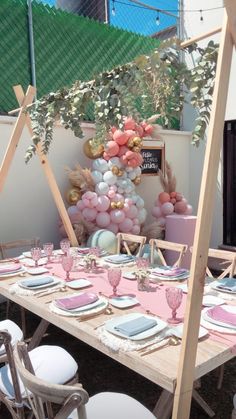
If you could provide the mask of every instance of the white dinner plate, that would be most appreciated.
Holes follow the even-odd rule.
[[[0,278],[3,278],[1,279],[11,277],[19,275],[23,275],[21,274],[25,273],[25,270],[22,266],[22,268],[18,270],[13,272],[10,272],[3,274],[4,273],[0,274]]]
[[[92,308],[91,309],[92,304],[86,305],[88,306],[81,307],[81,309],[83,308],[84,310],[79,311],[79,309],[75,310],[64,310],[58,307],[57,306],[53,300],[49,307],[51,311],[55,313],[63,316],[74,317],[79,317],[84,318],[89,317],[96,314],[104,312],[108,305],[108,300],[102,297],[99,297],[98,304]],[[87,307],[90,306],[90,308]]]
[[[25,264],[26,267],[35,267],[35,262],[34,260],[30,258],[25,258],[27,259],[23,259],[22,258],[21,263]],[[38,262],[38,266],[41,266],[46,264],[47,262],[47,258],[43,257],[45,258],[40,258]]]
[[[123,272],[122,274],[123,278],[131,280],[136,280],[136,276],[134,272],[130,272],[126,271],[128,272]]]
[[[172,334],[177,337],[181,339],[182,339],[183,333],[183,324],[181,324],[179,325],[171,328],[171,334]],[[200,326],[199,330],[198,339],[200,339],[208,335],[208,330]]]
[[[27,286],[22,283],[24,281],[18,281],[17,284],[22,288],[29,290],[36,290],[45,288],[52,287],[60,283],[61,281],[61,279],[49,276],[46,276],[53,279],[53,282],[48,283],[46,284],[38,285],[33,287],[31,286]],[[39,277],[36,279],[35,277],[35,281],[36,281],[41,278]],[[43,275],[42,278],[44,277]]]
[[[38,266],[40,267],[25,268],[25,271],[31,275],[37,275],[44,274],[50,271],[47,268],[43,267]]]
[[[206,308],[202,310],[201,319],[201,325],[207,329],[208,329],[219,332],[223,334],[236,334],[236,329],[231,328],[222,326],[211,322],[207,320],[210,317],[205,316],[205,312],[210,309],[208,308]],[[229,306],[227,307],[231,307],[233,306]]]
[[[229,329],[234,330],[236,334],[236,325],[235,326],[227,324],[222,321],[219,321],[211,318],[207,313],[209,309],[210,308],[205,308],[202,312],[202,316],[204,320],[211,324],[214,324],[228,330]],[[230,313],[236,314],[236,306],[223,305],[225,306],[221,307],[225,309],[224,310],[229,312]]]
[[[92,283],[88,280],[84,278],[80,278],[82,279],[77,279],[69,281],[66,284],[68,288],[75,289],[80,289],[92,285]]]
[[[214,281],[209,284],[211,288],[218,291],[219,292],[223,293],[236,294],[236,291],[231,291],[226,289],[222,289],[217,287],[220,283],[220,280],[215,280],[217,281]],[[236,284],[236,277],[235,279],[235,286]],[[228,278],[223,279],[225,280]],[[221,280],[222,282],[224,281],[222,280]]]
[[[203,298],[202,305],[206,307],[218,306],[219,305],[225,304],[225,300],[224,300],[221,298],[217,297],[213,295],[204,295]]]
[[[32,256],[31,251],[26,251],[28,252],[23,252],[22,255],[27,258],[32,258]],[[47,256],[46,255],[42,250],[41,255],[43,257]]]
[[[177,289],[178,288],[182,289],[183,293],[188,293],[188,287],[187,283],[185,283],[177,285]]]
[[[157,334],[167,326],[167,323],[162,320],[158,318],[155,318],[157,322],[156,326],[153,327],[141,333],[137,334],[133,336],[128,336],[116,330],[115,327],[121,324],[130,320],[134,320],[134,319],[139,317],[143,315],[140,313],[132,313],[122,316],[116,317],[106,322],[104,326],[105,330],[113,334],[121,337],[127,339],[136,341],[149,338],[150,337],[156,334]],[[151,316],[144,315],[145,317],[153,320],[155,317]]]
[[[126,308],[134,306],[140,303],[139,302],[135,297],[132,297],[128,295],[122,295],[124,296],[120,296],[114,297],[109,299],[110,304],[115,307],[120,308]]]
[[[189,278],[189,274],[185,274],[181,276],[176,277],[166,276],[159,276],[154,274],[150,274],[149,277],[150,279],[160,281],[160,280],[163,281],[181,281],[185,280]]]

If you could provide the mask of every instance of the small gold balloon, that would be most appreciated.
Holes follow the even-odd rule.
[[[71,205],[75,205],[81,198],[82,194],[80,189],[76,188],[71,188],[67,191],[66,195],[66,198],[67,202]]]
[[[111,202],[110,206],[111,206],[112,209],[116,209],[117,207],[117,206],[116,202]]]
[[[95,159],[101,157],[104,151],[104,147],[101,143],[98,147],[92,147],[92,139],[89,139],[85,141],[83,148],[84,153],[87,157],[91,159]]]
[[[117,209],[123,209],[124,207],[124,203],[122,201],[118,201],[116,204]]]
[[[141,147],[139,146],[134,146],[132,149],[132,151],[139,153],[141,151]]]
[[[111,172],[115,175],[118,175],[119,171],[119,168],[117,166],[113,166],[111,171],[113,171]]]
[[[118,177],[121,177],[124,173],[124,171],[120,169],[117,174]]]
[[[133,180],[133,182],[135,185],[139,185],[141,182],[141,178],[142,177],[138,176]]]

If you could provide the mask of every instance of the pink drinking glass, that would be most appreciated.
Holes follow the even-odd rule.
[[[177,311],[181,304],[183,296],[183,292],[182,289],[174,287],[171,287],[166,289],[166,298],[168,306],[172,309],[172,317],[170,318],[168,318],[168,322],[172,324],[176,324],[182,322],[182,319],[176,317]]]
[[[145,258],[139,257],[137,259],[136,257],[136,262],[135,262],[138,269],[144,269],[144,270],[148,268],[149,266],[149,260]]]
[[[31,249],[31,256],[32,258],[35,262],[35,267],[38,267],[38,261],[41,257],[42,249],[39,247],[34,247],[32,248]]]
[[[70,243],[69,239],[65,238],[64,240],[63,238],[60,242],[60,247],[64,254],[65,255],[67,255],[69,251],[70,247]]]
[[[118,296],[117,295],[117,286],[119,285],[121,278],[121,270],[116,268],[111,268],[109,269],[108,270],[108,280],[110,284],[113,288],[113,293],[110,297],[110,298]]]
[[[51,257],[53,252],[54,246],[54,244],[49,242],[50,243],[47,243],[43,244],[43,250],[47,257],[47,262],[48,264],[51,263]]]
[[[74,262],[73,256],[67,254],[62,256],[62,266],[65,272],[66,272],[66,276],[65,280],[68,281],[70,281],[70,272],[73,266],[73,262]]]

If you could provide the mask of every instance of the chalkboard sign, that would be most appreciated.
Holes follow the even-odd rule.
[[[164,165],[164,157],[165,159],[164,152],[164,147],[147,146],[143,146],[141,152],[141,153],[143,157],[143,163],[141,167],[142,173],[144,175],[154,175],[152,176],[158,175],[159,170],[163,171]]]

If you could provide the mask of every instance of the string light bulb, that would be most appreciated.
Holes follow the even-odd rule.
[[[114,17],[116,14],[115,4],[115,0],[112,0],[112,11],[111,12]]]
[[[200,21],[202,22],[203,21],[203,17],[202,10],[200,10]]]
[[[157,12],[156,21],[156,25],[159,26],[160,24],[160,18],[159,11]]]

